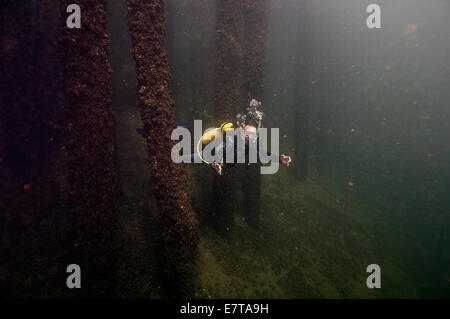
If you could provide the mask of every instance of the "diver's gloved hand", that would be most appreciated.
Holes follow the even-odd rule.
[[[222,175],[222,167],[219,163],[215,162],[214,162],[210,164],[213,169],[220,175]]]
[[[281,163],[287,166],[289,166],[291,161],[291,157],[290,156],[282,155],[284,154],[280,155],[280,159]]]

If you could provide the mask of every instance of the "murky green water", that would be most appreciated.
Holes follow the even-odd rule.
[[[278,0],[269,2],[265,59],[263,108],[265,127],[280,127],[280,152],[293,155],[293,167],[280,167],[278,174],[262,176],[260,223],[258,230],[248,227],[241,214],[246,199],[238,192],[236,196],[235,224],[231,236],[221,238],[206,221],[209,207],[216,204],[210,190],[210,167],[199,165],[187,165],[193,205],[202,222],[197,297],[216,298],[297,298],[450,297],[450,268],[449,231],[450,150],[448,142],[450,113],[449,69],[450,43],[449,2],[442,0],[375,1],[381,8],[381,29],[369,30],[366,25],[368,1],[332,0]],[[216,47],[215,1],[168,1],[167,40],[174,95],[179,123],[192,128],[194,118],[214,123],[214,95]],[[131,162],[128,174],[135,177],[125,190],[133,202],[144,196],[139,189],[148,182],[142,173],[146,151],[136,135],[134,147],[127,138],[139,123],[134,104],[126,102],[115,105],[119,148],[122,163]],[[381,289],[368,289],[366,267],[375,263],[381,267]],[[129,240],[141,246],[135,236],[144,230],[139,218],[123,218],[123,228],[134,227]],[[126,39],[112,33],[112,55],[126,49]],[[124,65],[116,78],[130,78]],[[135,88],[127,88],[122,95],[134,96]],[[124,243],[124,261],[129,257]],[[143,156],[130,159],[132,152]],[[124,269],[124,278],[132,278]],[[115,83],[115,92],[122,85]],[[303,162],[301,169],[294,163]],[[249,98],[243,94],[243,103]],[[137,288],[131,284],[130,291]]]

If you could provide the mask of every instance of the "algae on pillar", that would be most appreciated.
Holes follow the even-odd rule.
[[[59,37],[59,3],[49,3],[57,6],[52,10],[47,12],[47,4],[52,1],[26,0],[2,2],[0,12],[2,31],[0,35],[0,69],[2,73],[0,84],[0,232],[0,268],[9,276],[0,276],[0,295],[18,298],[41,295],[56,296],[55,287],[60,285],[59,279],[46,273],[60,265],[62,250],[60,236],[64,227],[60,221],[67,216],[63,207],[65,193],[61,189],[60,166],[56,165],[61,142],[61,107],[59,99],[60,67],[57,41]]]
[[[254,98],[259,101],[263,101],[264,95],[264,75],[266,48],[267,30],[268,24],[267,20],[268,14],[267,10],[268,5],[267,0],[243,0],[243,11],[245,24],[244,41],[243,45],[244,49],[245,64],[244,69],[244,89],[247,95],[246,105],[248,105],[249,100]],[[243,176],[242,180],[244,193],[245,207],[243,213],[246,218],[249,225],[253,227],[257,227],[259,223],[260,203],[261,184],[260,165],[255,164],[243,167]]]
[[[243,9],[245,26],[244,39],[245,72],[244,81],[244,85],[249,100],[254,98],[261,102],[264,97],[264,74],[267,38],[268,18],[268,0],[243,0]]]
[[[132,40],[132,52],[135,58],[138,81],[137,90],[137,105],[140,110],[143,123],[148,133],[146,137],[149,159],[149,167],[153,185],[153,191],[157,201],[160,214],[160,230],[164,242],[165,256],[165,269],[170,296],[181,297],[192,296],[193,290],[193,277],[199,239],[198,230],[198,223],[190,202],[186,177],[183,164],[174,164],[171,158],[171,150],[176,141],[171,141],[171,134],[176,125],[174,106],[169,86],[170,75],[166,49],[165,10],[165,0],[150,1],[140,0],[127,0],[129,30]]]
[[[109,39],[106,22],[106,0],[93,1],[87,0],[80,0],[76,3],[81,6],[82,18],[82,27],[78,29],[68,29],[64,17],[61,22],[63,30],[61,44],[62,48],[64,116],[66,121],[65,130],[66,137],[65,150],[67,157],[67,180],[69,184],[69,205],[73,220],[74,236],[72,244],[74,251],[74,262],[79,264],[83,272],[84,288],[82,293],[100,295],[109,295],[113,288],[114,269],[112,253],[112,218],[114,198],[118,189],[118,182],[114,158],[114,138],[112,114],[110,106],[111,98],[111,70],[109,60]],[[61,12],[64,13],[71,0],[61,0]]]
[[[238,0],[221,0],[217,2],[216,15],[216,67],[215,90],[215,118],[217,126],[226,121],[235,121],[235,116],[240,111],[243,68],[244,58],[242,48],[243,30],[244,24],[242,12],[242,1]],[[213,192],[211,217],[215,225],[216,230],[222,235],[228,235],[233,231],[234,225],[234,219],[233,215],[235,207],[235,201],[236,169],[226,169],[221,177],[214,173],[212,184]]]

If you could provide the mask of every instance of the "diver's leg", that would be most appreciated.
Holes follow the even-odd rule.
[[[244,201],[244,216],[249,226],[254,228],[258,227],[259,223],[260,205],[261,177],[260,172],[260,164],[253,164],[251,165],[246,165],[243,176],[242,181]]]
[[[234,212],[235,190],[235,173],[233,167],[225,167],[222,175],[214,174],[212,185],[213,191],[212,216],[215,228],[218,233],[223,236],[231,235],[234,227]]]

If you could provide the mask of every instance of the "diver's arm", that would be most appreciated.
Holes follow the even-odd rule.
[[[235,144],[233,139],[227,136],[226,136],[224,145],[226,146],[224,148],[223,146],[218,148],[218,152],[222,152],[222,158],[224,163],[228,162],[227,161],[226,153],[230,151],[231,151],[234,155],[236,150],[235,148]],[[215,171],[217,173],[222,176],[225,166],[231,167],[235,165],[234,164],[232,160],[231,163],[223,164],[222,164],[215,162],[211,163],[210,165]]]
[[[220,163],[214,162],[209,165],[220,175],[222,175],[222,165],[218,164]]]
[[[281,156],[280,154],[280,162],[285,165],[288,166],[289,166],[292,160],[290,156],[282,154]]]
[[[266,151],[267,156],[272,157],[277,157],[281,163],[287,166],[289,166],[292,160],[291,157],[283,154],[279,155],[275,154],[271,154],[270,152]],[[258,145],[257,151],[258,153],[258,157],[260,154],[259,147]]]

